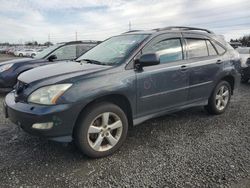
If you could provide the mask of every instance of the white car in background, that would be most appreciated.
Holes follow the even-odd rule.
[[[37,53],[37,51],[33,49],[22,49],[24,50],[19,50],[14,52],[15,57],[16,56],[23,57],[34,57]]]
[[[239,53],[241,60],[241,70],[242,68],[241,75],[242,73],[241,79],[242,83],[247,83],[249,81],[250,77],[250,47],[240,47],[236,49]]]

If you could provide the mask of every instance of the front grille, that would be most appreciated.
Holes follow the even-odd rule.
[[[24,101],[25,97],[24,95],[24,91],[28,86],[29,85],[25,83],[18,80],[18,81],[14,88],[15,97],[15,101],[17,102]]]

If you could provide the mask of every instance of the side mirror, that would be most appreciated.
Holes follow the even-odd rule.
[[[57,56],[53,54],[54,55],[50,55],[48,58],[48,61],[53,61],[57,59]]]
[[[136,66],[137,68],[141,68],[143,67],[156,65],[160,64],[160,58],[158,54],[154,53],[150,53],[146,54],[143,54],[136,62]]]

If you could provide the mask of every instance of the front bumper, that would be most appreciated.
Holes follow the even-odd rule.
[[[6,93],[11,91],[12,89],[13,91],[13,88],[16,82],[16,77],[11,76],[13,75],[8,75],[4,73],[0,73],[0,93]]]
[[[36,136],[45,137],[49,139],[60,141],[71,142],[72,138],[73,129],[79,113],[80,109],[76,107],[72,104],[64,104],[49,106],[32,104],[17,102],[15,102],[14,93],[12,92],[6,96],[4,103],[4,107],[6,116],[14,123],[21,127],[25,131],[31,134]],[[32,125],[38,123],[46,123],[49,122],[53,122],[53,128],[44,130],[40,129],[36,129],[32,128]]]

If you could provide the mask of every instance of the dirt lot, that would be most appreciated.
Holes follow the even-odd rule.
[[[225,114],[218,116],[210,116],[201,108],[194,108],[152,120],[146,122],[130,130],[127,140],[121,149],[112,156],[101,159],[94,160],[86,157],[79,153],[74,144],[61,144],[34,137],[27,134],[4,118],[1,112],[0,117],[0,187],[25,187],[29,186],[40,187],[161,187],[250,187],[250,94],[250,84],[240,86],[239,91],[234,95],[231,105]],[[3,101],[3,95],[0,100]]]
[[[14,59],[18,58],[20,57],[16,57],[12,55],[4,54],[0,54],[0,62],[1,62]]]

